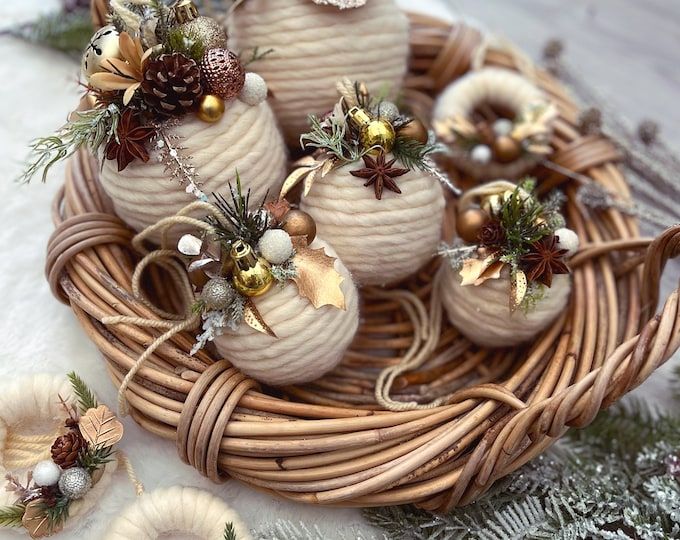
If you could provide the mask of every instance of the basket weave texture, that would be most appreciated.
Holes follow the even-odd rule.
[[[400,376],[392,388],[398,399],[426,402],[438,396],[449,396],[445,405],[426,410],[387,412],[376,405],[373,390],[379,370],[398,363],[414,340],[413,326],[400,303],[372,288],[362,291],[362,321],[356,339],[340,367],[314,384],[273,390],[261,387],[227,363],[203,351],[191,358],[193,336],[181,333],[159,347],[128,388],[127,397],[134,419],[147,430],[176,442],[181,458],[215,481],[235,478],[255,487],[296,501],[328,505],[363,506],[414,503],[428,510],[442,511],[474,501],[498,480],[545,450],[571,427],[587,426],[600,411],[640,384],[680,346],[679,290],[672,293],[656,316],[660,276],[667,260],[680,254],[680,227],[671,228],[654,240],[640,238],[636,219],[613,208],[596,212],[582,206],[575,197],[577,185],[562,175],[538,168],[534,170],[541,192],[559,186],[568,195],[565,216],[582,241],[582,250],[572,259],[573,291],[568,309],[535,342],[522,348],[488,350],[475,347],[445,322],[434,357],[418,370]],[[118,385],[148,344],[163,332],[127,325],[105,326],[99,321],[112,314],[157,317],[131,294],[131,277],[137,257],[129,244],[133,234],[117,217],[97,181],[98,163],[83,150],[70,161],[65,183],[52,208],[56,230],[49,241],[46,272],[54,294],[71,307],[85,331],[104,356],[111,378]],[[412,15],[412,59],[406,94],[417,109],[427,112],[439,90],[469,69],[483,39],[475,29]],[[534,69],[533,78],[555,102],[560,112],[552,142],[554,163],[585,175],[625,199],[630,192],[617,163],[621,156],[612,143],[600,136],[580,134],[577,128],[579,111],[559,84],[547,73]],[[164,280],[162,270],[150,270],[147,285],[148,293],[166,310],[184,311],[169,279]],[[393,290],[413,293],[429,306],[436,261]],[[515,53],[485,48],[483,64],[525,69]],[[444,232],[451,234],[453,207],[448,209]]]

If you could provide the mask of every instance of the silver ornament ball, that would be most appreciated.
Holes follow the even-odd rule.
[[[393,103],[389,101],[383,101],[378,104],[376,111],[377,116],[382,119],[388,120],[390,122],[394,121],[398,117],[400,116],[400,112],[397,106]]]
[[[119,33],[113,25],[108,25],[103,27],[94,34],[89,43],[83,55],[81,69],[84,78],[89,81],[90,76],[98,72],[104,71],[102,64],[105,60],[113,58],[120,58]]]
[[[261,254],[266,260],[272,264],[282,264],[290,258],[293,253],[293,247],[290,235],[284,229],[271,229],[264,232],[258,244],[258,247]]]
[[[90,475],[85,469],[77,467],[64,470],[58,483],[59,489],[63,495],[69,499],[80,499],[92,488],[92,479]]]
[[[46,487],[55,485],[59,482],[62,472],[61,468],[51,460],[44,460],[37,463],[34,467],[32,473],[32,477],[35,484],[41,487]]]
[[[486,145],[480,144],[481,145],[474,146],[471,151],[470,154],[471,159],[476,162],[482,164],[486,164],[491,161],[492,153],[490,147]]]
[[[201,298],[208,310],[218,310],[225,309],[234,301],[236,292],[226,278],[214,278],[209,280],[203,288]]]

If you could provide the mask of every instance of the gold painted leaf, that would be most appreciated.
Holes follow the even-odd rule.
[[[315,171],[316,165],[302,165],[291,172],[285,180],[283,184],[279,195],[279,199],[283,198],[307,175],[314,169]]]
[[[344,279],[334,268],[335,258],[327,255],[323,248],[312,249],[307,246],[306,237],[293,237],[293,243],[296,254],[293,260],[297,274],[293,279],[301,296],[309,299],[314,307],[318,308],[325,305],[331,305],[343,310],[346,309],[345,297],[340,286]]]
[[[80,431],[87,442],[94,447],[103,448],[111,447],[122,439],[124,430],[123,426],[114,413],[105,405],[101,405],[96,408],[90,409],[82,416],[79,423]]]
[[[259,311],[252,300],[249,298],[246,302],[244,313],[244,322],[249,326],[257,331],[271,336],[275,338],[277,337],[273,330],[267,325]]]
[[[304,182],[304,188],[303,192],[304,196],[308,195],[312,187],[314,182],[320,171],[321,167],[318,167],[312,170],[311,170],[309,174],[305,177]]]
[[[520,306],[526,295],[527,291],[527,278],[525,274],[522,270],[517,270],[511,278],[510,297],[510,311],[513,312]]]
[[[63,526],[60,524],[53,524],[49,519],[45,511],[44,503],[44,499],[37,499],[27,503],[22,521],[22,524],[33,539],[41,538],[49,536],[61,530]]]
[[[482,259],[472,258],[465,260],[459,273],[462,278],[461,286],[473,285],[477,286],[489,279],[498,279],[505,263],[498,261],[498,255],[494,253]]]

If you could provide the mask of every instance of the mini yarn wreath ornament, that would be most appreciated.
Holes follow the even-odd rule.
[[[230,185],[231,201],[215,193],[215,204],[196,202],[188,206],[176,216],[164,219],[135,237],[132,242],[140,252],[145,252],[143,241],[157,232],[164,239],[160,249],[147,253],[136,267],[133,290],[143,300],[140,281],[143,272],[150,263],[167,264],[180,258],[187,268],[178,270],[184,286],[187,311],[181,318],[161,311],[167,320],[168,333],[148,347],[128,376],[128,381],[156,348],[175,333],[202,325],[191,354],[195,354],[209,342],[213,342],[220,353],[243,372],[264,383],[275,385],[288,384],[316,379],[339,363],[358,326],[358,294],[348,271],[336,257],[331,247],[316,236],[314,223],[310,216],[298,210],[291,210],[285,201],[262,203],[254,210],[250,210],[250,193],[243,195],[238,173],[235,188]],[[175,225],[192,225],[197,234],[183,234],[174,250],[167,242],[168,234]],[[146,323],[138,318],[117,317],[105,320],[105,324]],[[207,217],[204,221],[185,217],[200,208]],[[275,322],[269,320],[270,311]]]
[[[525,174],[544,157],[553,152],[549,142],[554,121],[557,116],[556,108],[535,85],[524,76],[508,69],[488,67],[467,74],[448,86],[438,98],[433,113],[433,125],[440,140],[448,145],[448,155],[456,169],[477,180],[490,180],[500,178],[518,179]]]
[[[541,203],[533,193],[534,180],[525,180],[516,186],[506,181],[498,181],[482,185],[467,192],[460,200],[457,221],[458,234],[465,244],[444,249],[443,253],[448,263],[443,264],[439,272],[442,276],[441,300],[451,323],[473,342],[483,346],[498,347],[517,345],[530,339],[553,322],[565,308],[569,298],[571,287],[567,259],[578,251],[578,238],[575,232],[565,227],[564,219],[558,210],[563,200],[558,193]],[[478,207],[471,203],[476,199],[481,200]]]
[[[337,98],[333,85],[343,77],[364,80],[370,87],[400,89],[406,72],[408,56],[408,19],[393,0],[240,0],[231,14],[228,23],[229,33],[236,49],[245,52],[271,51],[253,62],[253,66],[266,80],[272,91],[271,103],[283,131],[287,144],[292,148],[297,147],[299,135],[307,130],[307,115],[311,113],[320,115],[332,108]]]
[[[28,472],[6,473],[6,491],[9,504],[0,508],[0,527],[23,527],[32,538],[42,538],[61,531],[71,521],[91,508],[107,487],[116,468],[118,458],[115,445],[123,438],[123,426],[107,406],[98,404],[96,398],[81,378],[70,372],[68,380],[45,375],[35,376],[29,380],[19,380],[16,385],[3,393],[1,410],[3,467],[11,466]],[[56,436],[10,434],[8,430],[14,429],[21,420],[31,418],[33,422],[52,421],[59,411],[63,420]]]
[[[42,169],[43,181],[52,165],[84,146],[102,161],[100,180],[120,218],[136,230],[140,230],[169,215],[173,215],[194,198],[206,201],[206,193],[223,189],[225,172],[240,169],[246,171],[242,180],[260,199],[269,187],[260,178],[282,182],[286,168],[286,151],[272,112],[266,102],[267,85],[259,75],[246,72],[245,66],[234,52],[228,49],[226,32],[215,19],[201,16],[192,0],[177,0],[170,8],[161,2],[141,0],[127,6],[117,1],[111,4],[111,23],[95,32],[82,58],[82,75],[86,92],[79,110],[74,112],[67,123],[53,135],[36,140],[32,145],[32,159],[21,177],[27,181]]]
[[[364,83],[353,83],[346,79],[336,84],[340,97],[333,110],[322,118],[310,116],[311,131],[300,137],[302,148],[313,149],[314,153],[299,160],[296,168],[285,181],[279,196],[283,199],[298,183],[304,185],[300,207],[314,218],[320,234],[333,246],[358,283],[362,285],[384,285],[396,282],[410,275],[434,256],[440,237],[444,206],[444,198],[440,182],[457,191],[446,177],[437,170],[431,158],[437,147],[430,139],[430,133],[419,119],[403,114],[394,103],[372,97]],[[407,258],[395,245],[409,246]]]

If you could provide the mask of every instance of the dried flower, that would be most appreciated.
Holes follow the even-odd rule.
[[[350,171],[350,175],[368,180],[363,186],[373,185],[376,199],[380,200],[382,197],[383,189],[386,188],[400,195],[401,191],[393,178],[406,174],[409,169],[393,168],[396,158],[388,162],[385,161],[385,154],[382,150],[375,159],[366,153],[363,157],[366,167],[358,170]]]
[[[549,287],[552,285],[552,279],[554,274],[568,274],[569,270],[563,260],[563,258],[569,250],[559,249],[557,245],[557,237],[554,235],[548,235],[533,244],[530,252],[521,257],[521,263],[525,266],[527,277],[529,281],[537,281]]]
[[[135,159],[139,159],[144,162],[149,161],[149,155],[145,146],[147,142],[151,140],[155,134],[155,128],[148,126],[142,126],[138,116],[130,109],[126,109],[122,115],[116,131],[116,138],[112,138],[106,146],[106,158],[111,160],[116,159],[118,164],[118,171],[122,171]]]

